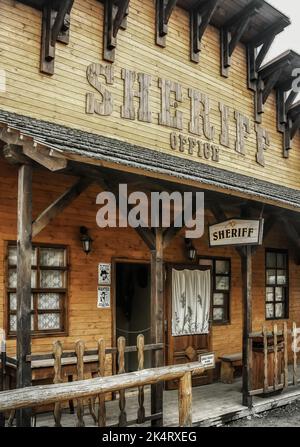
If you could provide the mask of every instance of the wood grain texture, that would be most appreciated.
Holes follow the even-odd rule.
[[[178,390],[179,395],[178,400],[179,398],[179,427],[192,427],[192,374],[189,372],[184,374],[184,375],[179,381],[179,392]]]
[[[220,157],[221,166],[234,172],[237,165],[240,172],[255,178],[260,178],[288,186],[300,187],[298,174],[300,166],[299,151],[300,135],[295,136],[289,160],[282,157],[283,142],[281,133],[277,131],[275,96],[273,91],[265,104],[265,110],[261,126],[267,130],[271,144],[265,152],[265,168],[256,162],[257,141],[254,123],[254,95],[247,87],[246,48],[239,43],[233,55],[229,79],[224,79],[220,74],[220,31],[208,25],[202,40],[201,62],[197,65],[190,61],[190,36],[189,13],[176,6],[168,22],[168,43],[166,48],[161,48],[154,43],[155,8],[152,0],[131,0],[126,30],[120,30],[118,34],[118,48],[114,66],[116,80],[114,85],[106,85],[103,76],[99,77],[106,91],[113,93],[113,109],[110,115],[100,117],[97,113],[86,114],[86,95],[92,95],[100,106],[102,97],[89,83],[86,77],[86,68],[99,60],[103,47],[104,6],[95,0],[76,0],[71,15],[70,45],[66,46],[56,43],[55,77],[44,77],[39,72],[39,63],[41,32],[41,13],[11,0],[2,0],[0,7],[0,39],[2,51],[2,66],[9,74],[7,82],[7,93],[1,96],[2,107],[6,109],[128,141],[141,146],[149,147],[159,152],[172,152],[169,142],[170,127],[157,125],[161,108],[161,94],[158,84],[158,78],[167,79],[182,86],[183,98],[175,111],[183,113],[183,130],[187,134],[190,115],[189,87],[210,96],[212,110],[211,121],[215,128],[215,141],[218,145],[222,133],[219,106],[219,101],[229,108],[229,130],[231,135],[229,147],[222,146]],[[151,76],[152,80],[150,89],[151,97],[152,122],[119,118],[124,99],[124,86],[120,76],[122,68]],[[235,110],[250,118],[250,133],[247,140],[246,157],[234,150],[237,135],[234,117]],[[190,154],[176,154],[184,159],[194,157]],[[134,87],[135,93],[140,89],[137,81]],[[135,106],[138,109],[138,98],[134,98]],[[201,160],[205,163],[216,164],[210,160]],[[135,48],[132,59],[132,44]]]
[[[62,345],[60,341],[56,341],[53,345],[54,365],[54,378],[53,383],[58,384],[56,383],[61,383],[63,382],[62,375],[62,369],[61,360],[63,349]],[[54,410],[54,414],[55,426],[57,427],[61,427],[61,404],[59,403],[55,403]]]
[[[200,362],[197,362],[184,365],[176,365],[149,369],[138,372],[128,373],[102,378],[89,379],[77,382],[48,385],[43,385],[39,387],[31,387],[21,390],[13,390],[4,392],[0,394],[0,411],[7,411],[16,408],[25,408],[29,406],[42,405],[66,401],[70,398],[77,399],[82,399],[103,393],[114,392],[120,390],[157,383],[159,381],[165,381],[179,379],[186,373],[199,374],[203,373],[205,369]]]

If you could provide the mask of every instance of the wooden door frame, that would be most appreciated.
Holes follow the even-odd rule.
[[[112,346],[115,347],[117,342],[116,329],[116,272],[116,268],[117,264],[141,264],[148,265],[150,270],[151,263],[149,259],[145,259],[137,258],[138,259],[131,258],[115,257],[111,259],[112,272],[111,270],[111,317],[112,318],[111,325],[111,330],[112,330],[111,334]],[[117,373],[116,368],[116,355],[112,353],[112,374],[114,375]],[[151,271],[150,274],[151,276]],[[151,314],[150,317],[151,319]]]
[[[210,270],[211,274],[211,285],[213,280],[212,275],[212,267],[197,264],[171,263],[167,263],[166,266],[165,292],[164,314],[165,316],[164,320],[167,321],[167,327],[165,324],[164,337],[164,342],[165,362],[168,366],[170,364],[169,355],[170,350],[167,349],[168,337],[168,325],[172,323],[171,320],[169,321],[168,309],[171,309],[172,303],[168,306],[168,298],[172,300],[172,296],[170,288],[171,287],[172,269],[175,268],[178,270],[183,270],[187,269],[192,270],[199,270],[201,271]],[[211,351],[212,343],[212,336],[211,332],[212,324],[212,305],[213,293],[213,289],[211,286],[211,295],[210,318],[209,323],[210,331],[208,337],[208,351]]]

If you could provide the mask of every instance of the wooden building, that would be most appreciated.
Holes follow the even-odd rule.
[[[298,86],[296,69],[300,67],[300,56],[291,50],[264,64],[265,57],[274,39],[291,21],[263,0],[59,0],[0,0],[0,141],[2,154],[0,164],[0,254],[1,262],[0,325],[7,334],[7,353],[18,357],[18,387],[31,384],[31,371],[25,357],[31,353],[52,352],[53,340],[61,340],[65,349],[72,349],[77,338],[84,339],[87,347],[93,348],[101,335],[109,346],[115,346],[117,336],[125,334],[128,344],[134,344],[133,334],[143,330],[147,343],[164,343],[164,351],[155,353],[154,366],[193,361],[199,353],[214,352],[216,360],[226,354],[243,352],[244,403],[248,405],[251,378],[249,334],[265,326],[300,323],[299,211],[300,207],[300,110],[296,90]],[[127,184],[130,191],[205,192],[205,235],[192,241],[198,255],[194,261],[189,260],[184,229],[98,228],[95,218],[99,209],[96,198],[100,191],[117,192],[120,183]],[[211,266],[213,295],[209,335],[172,337],[171,265],[189,268]],[[264,238],[261,246],[246,250],[233,247],[209,247],[207,225],[236,217],[264,219]],[[98,303],[98,264],[111,264],[110,301],[106,307]],[[82,249],[83,226],[92,240],[92,251],[87,256]],[[220,378],[217,367],[214,372],[195,379],[195,384],[204,384]],[[156,403],[160,409],[161,388],[155,387]],[[107,375],[115,371],[111,362],[107,367]]]

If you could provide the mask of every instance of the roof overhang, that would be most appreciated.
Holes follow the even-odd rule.
[[[82,163],[92,164],[115,170],[156,178],[183,185],[187,185],[204,190],[209,190],[243,198],[250,200],[300,212],[300,190],[296,190],[198,162],[182,158],[172,154],[162,153],[146,148],[136,146],[126,142],[36,119],[0,110],[0,140],[7,144],[24,145],[24,141],[31,151],[31,158],[36,161],[40,155],[47,157],[54,162],[49,165],[54,166],[53,170],[63,169],[63,165],[59,165],[58,160],[70,160]]]

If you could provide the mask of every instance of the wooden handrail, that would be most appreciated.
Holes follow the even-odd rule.
[[[29,362],[41,360],[53,360],[53,353],[47,353],[43,354],[33,354],[26,357],[26,361]],[[164,346],[161,342],[158,344],[148,344],[144,346],[144,351],[162,350]],[[76,351],[66,351],[62,353],[62,358],[69,358],[76,357]],[[90,350],[85,350],[84,356],[91,356],[98,355],[98,349],[92,349]],[[105,354],[115,354],[118,352],[116,347],[110,347],[105,349]],[[137,352],[137,346],[126,346],[125,353],[133,352]]]
[[[63,383],[48,385],[44,385],[7,391],[0,393],[0,412],[30,407],[40,406],[76,399],[87,398],[101,394],[148,385],[156,384],[161,381],[166,381],[180,379],[187,374],[202,374],[207,369],[211,369],[202,366],[201,362],[195,362],[187,364],[167,366],[142,370],[134,372],[111,376],[102,378],[102,377],[67,383]],[[181,389],[181,395],[190,396],[191,390],[182,393]]]

